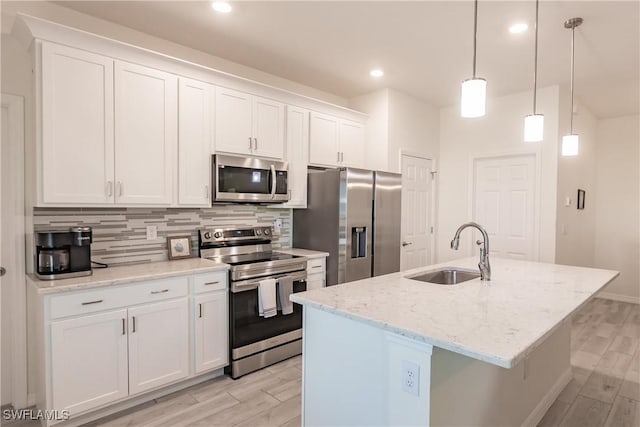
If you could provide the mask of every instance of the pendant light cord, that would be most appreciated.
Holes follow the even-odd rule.
[[[474,5],[474,29],[473,50],[473,79],[477,78],[476,77],[476,61],[477,39],[477,24],[478,4],[478,0],[475,0]]]
[[[534,77],[533,100],[533,114],[536,115],[537,97],[537,79],[538,57],[538,24],[539,4],[539,0],[536,0],[535,28],[534,66]]]
[[[573,127],[574,105],[574,70],[575,66],[574,62],[575,50],[574,46],[575,42],[575,25],[573,25],[572,30],[571,56],[571,105],[570,128],[570,134],[573,135]]]

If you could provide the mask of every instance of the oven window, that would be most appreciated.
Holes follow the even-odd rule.
[[[270,171],[267,169],[254,169],[239,167],[225,166],[223,167],[218,167],[218,183],[220,192],[230,193],[270,194]]]
[[[302,328],[302,306],[298,304],[293,303],[294,313],[282,316],[280,309],[277,315],[266,319],[258,315],[258,290],[254,289],[249,291],[236,293],[230,293],[231,348],[237,348],[279,335],[288,332]],[[294,292],[301,292],[306,290],[306,282],[297,281],[293,283]]]

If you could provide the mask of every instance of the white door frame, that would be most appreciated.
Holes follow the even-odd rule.
[[[25,174],[24,155],[25,142],[24,135],[24,97],[13,95],[2,93],[1,98],[1,107],[8,109],[8,121],[10,125],[7,152],[10,158],[9,164],[14,168],[4,172],[10,174],[12,183],[10,193],[2,195],[5,202],[10,201],[15,203],[15,213],[12,228],[9,235],[3,234],[3,239],[8,239],[14,243],[15,251],[15,265],[5,266],[7,270],[5,285],[12,284],[9,294],[11,299],[4,302],[12,307],[12,365],[12,403],[15,408],[23,408],[28,406],[27,373],[27,325],[26,302],[25,221],[24,172]]]
[[[541,148],[530,149],[503,151],[484,154],[476,154],[469,157],[469,175],[468,212],[467,217],[469,222],[473,220],[473,214],[475,210],[475,188],[476,184],[475,175],[475,165],[478,160],[498,159],[511,157],[530,156],[534,156],[535,167],[534,194],[534,211],[533,215],[534,221],[534,237],[533,242],[534,246],[533,251],[534,258],[533,261],[539,261],[540,257],[540,231],[541,227],[540,223],[541,219],[540,211],[541,201],[541,160]],[[473,248],[476,246],[472,238],[469,247],[469,253],[473,255]]]
[[[437,231],[436,227],[437,221],[436,214],[437,186],[435,185],[437,173],[437,161],[433,158],[423,154],[409,150],[401,149],[398,162],[398,167],[401,174],[402,172],[402,161],[404,156],[408,156],[431,161],[432,171],[431,190],[430,216],[429,214],[430,221],[427,225],[427,229],[430,233],[428,264],[433,264],[437,262],[437,257],[435,252],[436,248],[436,241]],[[401,235],[403,232],[401,223],[401,225]],[[403,265],[402,260],[401,261],[401,265]]]

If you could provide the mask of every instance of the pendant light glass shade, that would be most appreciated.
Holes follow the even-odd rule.
[[[537,74],[538,52],[538,30],[539,0],[536,0],[535,27],[534,61],[533,84],[533,114],[526,116],[524,123],[524,142],[539,142],[543,140],[544,128],[544,115],[536,113],[537,101]]]
[[[481,117],[485,115],[486,97],[486,80],[481,78],[466,79],[462,84],[461,107],[461,116],[465,118],[470,118]]]
[[[478,0],[474,1],[474,29],[473,52],[473,73],[472,78],[463,81],[461,91],[461,117],[466,118],[473,118],[485,116],[486,96],[486,80],[476,76],[477,33],[477,22]]]
[[[567,135],[563,136],[562,141],[562,156],[577,156],[579,153],[579,136],[576,134]]]
[[[540,114],[532,114],[525,117],[524,126],[524,142],[538,142],[543,140],[544,126],[544,115]]]

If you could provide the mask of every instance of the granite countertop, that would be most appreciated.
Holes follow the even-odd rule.
[[[273,251],[278,252],[285,253],[293,255],[303,256],[310,259],[316,258],[327,257],[330,255],[328,252],[317,251],[313,250],[297,248],[288,248],[286,249],[276,249]]]
[[[155,262],[105,268],[95,268],[91,276],[54,280],[40,280],[34,275],[28,275],[28,280],[37,290],[38,294],[46,294],[85,289],[138,282],[156,279],[228,270],[228,265],[200,258],[190,258],[178,260]]]
[[[403,277],[448,266],[477,269],[478,258],[474,257],[324,288],[290,295],[292,301],[366,323],[466,356],[506,368],[514,367],[572,314],[620,273],[613,271],[495,258],[491,258],[492,278],[490,282],[482,283],[479,278],[452,286],[432,284],[409,279]]]

